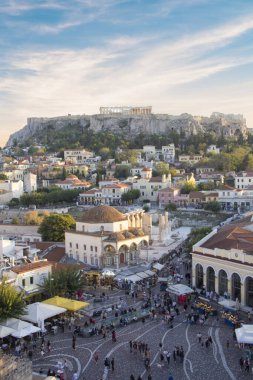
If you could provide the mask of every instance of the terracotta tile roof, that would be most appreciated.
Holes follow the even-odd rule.
[[[153,177],[148,181],[151,182],[162,182],[162,176],[156,176],[158,177]]]
[[[55,262],[60,262],[63,258],[65,255],[65,248],[63,247],[55,247],[42,258],[46,258],[48,261]]]
[[[32,247],[35,248],[39,249],[40,250],[45,250],[51,246],[55,245],[55,243],[51,242],[34,242],[33,244],[32,242]]]
[[[104,205],[100,206],[97,206],[92,208],[85,212],[81,218],[82,222],[93,223],[110,223],[122,221],[126,220],[126,216],[113,207]]]
[[[11,271],[17,274],[19,274],[35,270],[36,269],[52,266],[52,263],[48,261],[37,261],[35,262],[18,266],[15,266],[11,268]]]
[[[235,249],[239,249],[245,252],[253,254],[253,232],[248,230],[244,228],[239,225],[227,225],[222,227],[218,232],[204,243],[201,246],[205,248],[212,249],[218,248],[228,250]]]
[[[201,193],[203,192],[197,191],[193,191],[189,193],[189,198],[199,198],[201,199],[205,198],[205,194]]]

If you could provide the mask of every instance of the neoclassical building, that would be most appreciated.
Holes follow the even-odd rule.
[[[67,231],[65,234],[65,249],[67,255],[81,262],[102,268],[105,267],[113,267],[117,269],[121,266],[139,263],[139,252],[142,247],[148,246],[149,242],[149,237],[151,229],[151,223],[149,215],[145,214],[143,210],[132,211],[126,214],[121,213],[116,209],[110,206],[104,205],[95,206],[83,213],[83,215],[76,224],[76,231]]]
[[[212,232],[193,246],[192,259],[192,285],[198,288],[205,286],[207,291],[213,291],[222,296],[225,292],[233,301],[238,298],[242,306],[253,306],[253,224],[249,217],[239,223],[232,223]]]

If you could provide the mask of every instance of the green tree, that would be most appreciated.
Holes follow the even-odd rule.
[[[177,207],[175,203],[170,203],[165,206],[165,211],[176,211],[177,209]]]
[[[102,160],[105,160],[111,157],[111,152],[109,148],[107,147],[103,147],[99,149],[98,153]]]
[[[71,296],[77,291],[83,289],[84,285],[84,278],[82,273],[77,265],[72,265],[74,266],[58,269],[53,269],[51,274],[49,274],[48,278],[44,280],[42,287],[44,293],[51,297],[56,295],[61,296]]]
[[[13,317],[18,318],[24,314],[25,314],[25,310],[26,306],[23,293],[19,292],[17,292],[16,288],[6,282],[6,281],[5,277],[0,284],[0,321]]]
[[[206,210],[212,211],[212,212],[216,213],[220,211],[220,206],[219,202],[215,201],[210,201],[209,203],[208,201],[204,208]]]
[[[186,242],[186,250],[188,253],[192,251],[192,247],[199,241],[202,239],[212,231],[212,228],[210,227],[203,227],[201,228],[193,229],[189,235]]]
[[[195,184],[188,182],[186,183],[185,183],[181,189],[181,193],[184,194],[188,194],[192,191],[193,191],[197,190],[197,186]]]
[[[156,164],[156,170],[158,175],[160,176],[164,174],[168,175],[170,172],[169,165],[166,163],[161,161]]]
[[[132,202],[140,197],[140,191],[137,189],[133,189],[128,191],[124,193],[123,193],[121,198],[122,200],[123,201],[127,203],[132,203]]]
[[[0,173],[0,180],[8,180],[8,178],[6,174],[2,173]]]
[[[14,207],[19,206],[20,202],[19,198],[12,198],[8,204],[9,206],[13,206]]]
[[[40,225],[37,232],[41,233],[43,241],[46,241],[61,242],[65,240],[65,231],[71,229],[75,228],[75,220],[71,215],[67,214],[49,214],[51,215],[45,217]]]
[[[115,171],[114,175],[116,178],[123,179],[123,178],[125,179],[129,177],[130,173],[130,167],[127,165],[117,165]]]

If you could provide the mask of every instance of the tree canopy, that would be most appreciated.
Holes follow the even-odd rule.
[[[75,227],[75,219],[69,214],[50,214],[49,216],[45,216],[38,229],[38,232],[41,233],[43,241],[61,242],[65,240],[65,231],[72,229]]]
[[[121,198],[122,200],[123,201],[127,203],[132,203],[134,199],[135,200],[138,199],[140,196],[140,191],[137,189],[134,189],[130,190],[122,194]]]
[[[192,251],[192,247],[199,241],[207,235],[212,231],[212,228],[210,227],[203,227],[201,228],[197,228],[192,230],[187,239],[186,246],[187,253]]]
[[[25,313],[26,303],[25,305],[24,297],[23,293],[19,293],[11,284],[7,283],[5,277],[0,284],[0,321],[13,317],[18,318]]]
[[[58,295],[59,296],[71,296],[77,291],[83,289],[84,285],[84,280],[83,275],[79,268],[75,266],[68,267],[59,269],[53,269],[51,274],[49,274],[48,278],[44,280],[44,282],[42,286],[44,293],[51,297]]]

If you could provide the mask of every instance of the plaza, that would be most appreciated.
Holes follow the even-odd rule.
[[[65,379],[72,380],[76,371],[79,380],[99,380],[104,379],[104,361],[106,357],[110,360],[114,357],[115,365],[114,371],[109,370],[107,379],[128,380],[132,374],[136,380],[139,376],[143,379],[148,379],[148,374],[151,372],[152,380],[167,380],[170,373],[174,379],[186,380],[219,379],[246,379],[250,376],[244,369],[240,370],[239,359],[245,352],[237,346],[233,336],[232,328],[224,324],[223,320],[210,316],[203,325],[186,323],[186,315],[189,310],[185,312],[183,306],[178,306],[180,315],[174,317],[173,326],[164,321],[160,315],[155,319],[148,317],[145,321],[139,320],[123,327],[116,328],[116,342],[112,342],[111,332],[104,339],[100,334],[84,338],[77,335],[75,350],[72,346],[73,332],[66,329],[64,333],[59,332],[55,335],[45,336],[45,344],[49,338],[53,349],[41,358],[39,344],[33,355],[33,370],[37,372],[42,371],[46,374],[49,368],[56,371],[58,365],[66,360]],[[148,345],[150,352],[150,371],[145,370],[143,355],[138,351],[130,352],[129,341],[140,341]],[[175,362],[172,354],[169,366],[165,357],[163,365],[160,359],[161,348],[159,343],[162,343],[162,350],[173,352],[175,346],[184,347],[184,358],[177,357]],[[107,298],[103,305],[105,309],[113,302],[117,303],[126,297],[124,291],[116,290],[107,294]],[[213,343],[207,347],[198,342],[197,335],[200,331],[203,343],[210,336]],[[143,302],[137,298],[135,302],[128,296],[127,303],[138,309]],[[152,293],[157,294],[157,290],[153,288]],[[96,363],[95,355],[99,356]],[[240,315],[245,319],[247,315]]]

